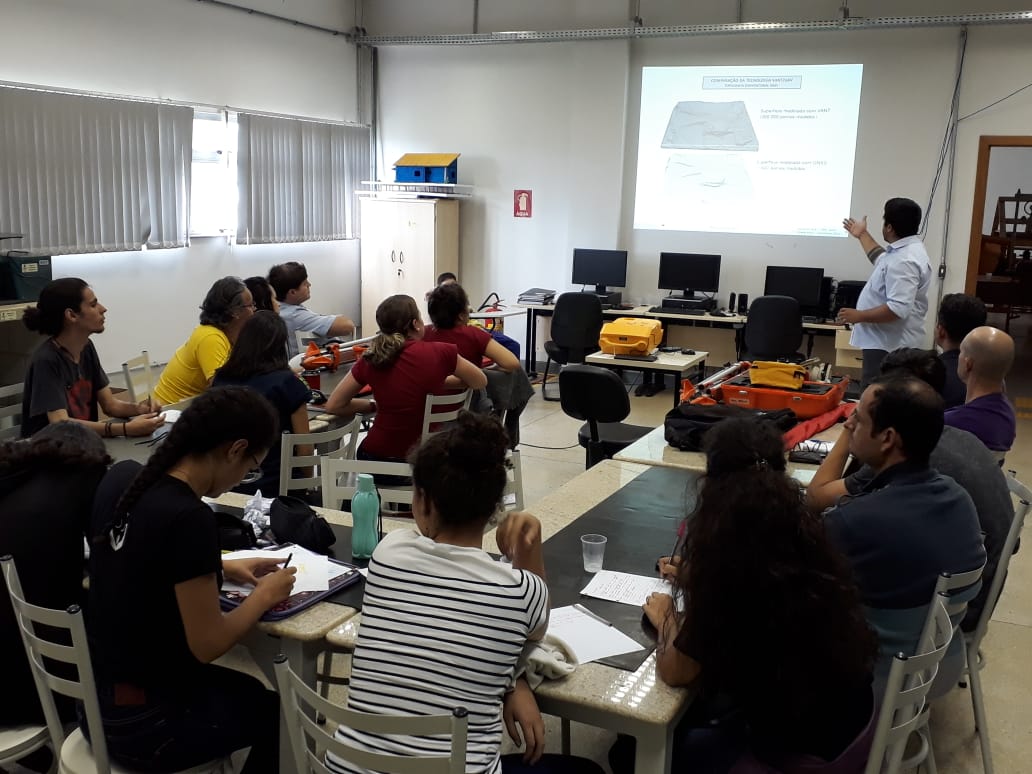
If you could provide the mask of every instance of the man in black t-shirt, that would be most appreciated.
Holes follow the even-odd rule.
[[[942,392],[946,410],[965,404],[967,387],[958,375],[958,364],[961,342],[973,329],[986,325],[987,311],[985,304],[978,298],[960,293],[955,293],[944,296],[940,305],[935,333],[935,342],[942,350],[940,360],[944,363],[946,374],[946,383]]]

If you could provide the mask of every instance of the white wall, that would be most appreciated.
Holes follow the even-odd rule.
[[[355,48],[343,38],[189,0],[0,0],[0,36],[5,52],[0,64],[0,80],[126,95],[161,98],[344,121],[357,120]],[[195,239],[190,247],[182,249],[56,257],[54,276],[81,276],[92,284],[109,309],[107,331],[95,341],[106,370],[113,371],[127,358],[147,347],[155,361],[166,361],[197,322],[198,307],[211,283],[220,276],[265,274],[272,264],[292,259],[306,263],[314,285],[311,305],[315,310],[359,316],[357,241],[259,246],[230,246],[225,239]],[[287,16],[339,30],[352,27],[354,8],[351,0],[307,0],[287,5],[277,0],[251,0],[251,7]]]
[[[1005,196],[1014,196],[1019,189],[1023,194],[1032,193],[1032,148],[1024,147],[998,147],[990,149],[990,154],[982,234],[990,234],[995,214],[998,197]],[[1013,217],[1013,205],[1006,211]]]

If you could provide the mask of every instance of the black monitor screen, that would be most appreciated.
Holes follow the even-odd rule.
[[[721,255],[660,252],[658,288],[667,290],[698,291],[705,293],[716,293],[718,289],[721,260]]]
[[[819,268],[797,267],[767,266],[764,290],[764,295],[779,295],[792,297],[798,300],[801,307],[808,308],[815,308],[820,305],[821,289],[825,270]]]
[[[583,249],[579,248],[574,250],[572,280],[573,284],[591,285],[597,288],[616,287],[625,287],[626,283],[627,257],[627,251],[617,250]]]

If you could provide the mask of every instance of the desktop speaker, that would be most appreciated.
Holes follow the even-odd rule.
[[[748,294],[744,293],[739,293],[737,300],[737,312],[742,315],[747,314],[748,310]]]
[[[735,311],[736,299],[736,293],[732,292],[730,295],[727,310],[732,313]]]
[[[815,315],[818,319],[833,319],[835,311],[834,308],[835,289],[836,285],[834,278],[825,275],[822,280],[819,300]]]

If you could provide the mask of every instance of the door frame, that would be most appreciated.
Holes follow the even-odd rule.
[[[979,139],[974,193],[973,197],[972,214],[965,288],[966,294],[975,295],[977,276],[981,247],[982,225],[984,221],[990,154],[992,149],[998,147],[1023,147],[1032,148],[1032,136],[1010,136],[982,135]]]

